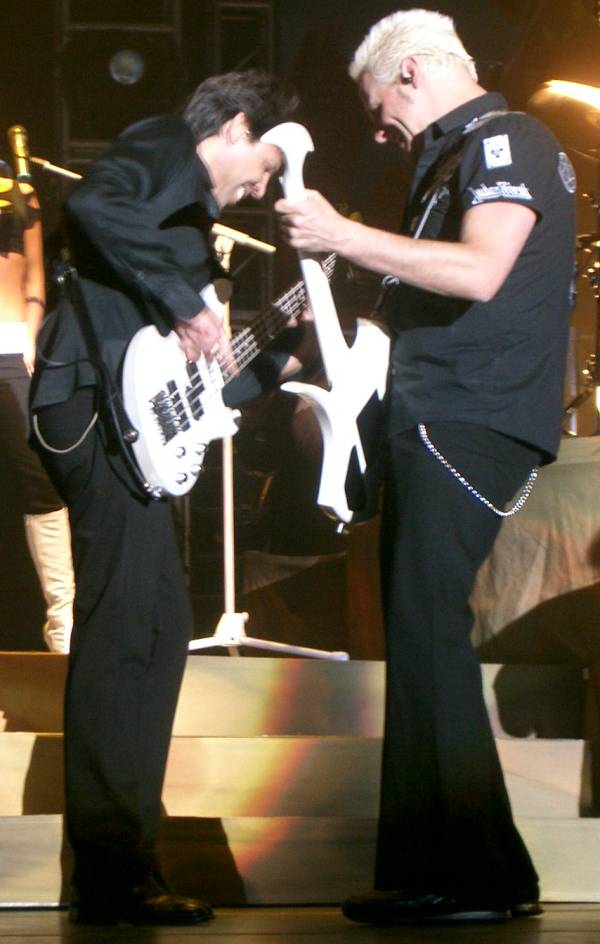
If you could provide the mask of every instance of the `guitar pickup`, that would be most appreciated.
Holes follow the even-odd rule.
[[[175,381],[168,381],[166,391],[162,390],[150,399],[151,406],[159,427],[165,445],[183,431],[189,430],[190,422]]]
[[[201,398],[205,390],[205,386],[196,362],[188,361],[186,365],[186,370],[190,381],[190,385],[186,387],[185,393],[187,403],[191,412],[193,420],[200,421],[204,411]]]

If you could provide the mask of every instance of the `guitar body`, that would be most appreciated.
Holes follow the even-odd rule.
[[[389,360],[389,337],[378,324],[359,318],[354,344],[340,352],[341,357],[333,372],[335,378],[329,390],[313,385],[297,382],[288,382],[281,387],[284,391],[298,395],[311,406],[319,423],[323,445],[322,467],[317,500],[319,505],[327,514],[341,522],[347,523],[371,516],[376,510],[376,482],[371,482],[369,472],[373,470],[380,448],[383,429],[383,405]]]
[[[175,331],[163,338],[153,325],[140,329],[130,341],[124,360],[122,382],[125,432],[119,438],[141,472],[141,488],[150,497],[159,499],[168,494],[176,496],[187,493],[195,483],[201,471],[206,450],[211,441],[235,435],[240,412],[224,406],[222,390],[236,375],[232,367],[243,370],[294,320],[300,317],[306,306],[306,292],[303,282],[297,282],[276,298],[268,308],[233,337],[231,355],[226,363],[220,365],[214,358],[209,364],[203,356],[196,362],[187,361]],[[325,281],[333,275],[336,255],[332,254],[322,262]]]
[[[195,483],[202,468],[205,453],[210,441],[237,433],[236,421],[240,414],[224,405],[222,397],[223,379],[216,359],[208,364],[202,356],[198,362],[188,362],[184,356],[175,331],[163,338],[153,325],[138,330],[128,347],[123,366],[122,385],[125,405],[129,418],[139,434],[131,446],[135,459],[144,478],[149,494],[159,497],[166,493],[175,496],[185,494]]]

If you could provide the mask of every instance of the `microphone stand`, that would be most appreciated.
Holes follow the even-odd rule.
[[[237,611],[235,596],[235,563],[233,445],[233,437],[225,437],[222,441],[223,537],[224,573],[224,610],[212,635],[189,642],[189,651],[197,651],[215,647],[226,647],[230,655],[238,657],[241,646],[277,652],[288,655],[301,656],[347,662],[349,654],[341,651],[330,651],[287,644],[248,636],[244,627],[250,614]],[[216,222],[212,232],[217,234],[215,248],[224,269],[229,269],[234,244],[247,245],[260,251],[271,253],[276,248]],[[227,304],[224,322],[225,329],[230,335],[229,309]]]
[[[28,159],[33,163],[39,166],[45,171],[73,180],[78,180],[82,179],[82,175],[78,173],[69,170],[61,166],[52,164],[51,162],[42,158],[32,156]]]

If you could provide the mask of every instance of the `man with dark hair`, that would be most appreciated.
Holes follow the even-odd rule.
[[[201,83],[189,98],[183,111],[183,117],[198,142],[218,132],[222,124],[240,111],[244,113],[252,130],[253,137],[258,138],[273,126],[274,116],[290,113],[290,95],[286,88],[274,83],[270,74],[259,72],[229,74],[210,77]],[[250,74],[252,81],[245,81]]]
[[[146,119],[125,130],[88,171],[66,202],[66,218],[86,315],[68,292],[42,329],[31,401],[41,457],[70,511],[76,584],[75,617],[65,705],[66,826],[74,854],[72,920],[79,923],[194,923],[211,918],[211,908],[201,900],[185,898],[170,891],[160,873],[154,850],[159,825],[161,792],[173,720],[192,627],[191,610],[168,503],[142,496],[105,423],[97,361],[116,382],[127,346],[140,327],[154,324],[163,335],[174,329],[189,360],[228,355],[230,345],[222,326],[215,286],[223,274],[211,249],[210,228],[222,209],[248,195],[260,200],[282,160],[277,148],[260,140],[261,133],[286,119],[296,104],[275,79],[253,71],[208,79],[196,90],[182,117],[169,116]],[[245,371],[228,388],[231,400],[258,393],[260,384]],[[272,356],[272,374],[296,365],[293,358]]]
[[[356,52],[350,71],[373,123],[376,141],[396,143],[414,157],[414,175],[400,236],[341,217],[321,195],[312,191],[303,203],[277,203],[290,244],[305,251],[336,251],[356,264],[391,277],[384,310],[393,336],[387,402],[386,475],[382,516],[382,583],[387,642],[387,687],[380,815],[374,892],[351,898],[343,905],[346,916],[357,921],[397,924],[498,920],[540,914],[538,878],[513,818],[483,698],[480,666],[471,645],[469,597],[478,570],[492,548],[503,517],[519,510],[529,494],[539,464],[553,460],[559,444],[574,250],[574,178],[570,162],[548,130],[526,114],[510,113],[502,96],[486,92],[449,16],[418,8],[392,14],[374,25]]]

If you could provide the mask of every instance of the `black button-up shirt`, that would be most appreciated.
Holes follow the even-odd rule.
[[[83,181],[73,191],[65,204],[70,240],[93,330],[103,359],[112,375],[117,376],[127,345],[139,328],[152,323],[165,335],[173,326],[175,319],[194,317],[204,305],[199,293],[215,276],[223,274],[210,245],[210,230],[219,210],[212,191],[213,183],[206,167],[197,155],[194,135],[179,116],[149,118],[128,128],[89,169]],[[77,314],[66,297],[44,323],[38,345],[39,356],[34,379],[32,401],[34,408],[66,400],[76,388],[97,383]]]
[[[419,236],[424,239],[459,241],[463,216],[472,208],[488,202],[515,202],[532,208],[537,222],[506,281],[491,301],[485,303],[444,296],[402,284],[391,294],[386,311],[393,334],[389,404],[389,432],[400,432],[424,421],[455,420],[480,424],[529,443],[549,459],[555,455],[560,436],[575,234],[574,211],[574,180],[570,163],[549,131],[529,115],[508,112],[477,121],[481,117],[506,106],[501,96],[490,93],[477,97],[429,126],[424,132],[402,230],[407,235],[415,235],[441,166],[451,152],[459,155],[456,170],[442,188]]]

